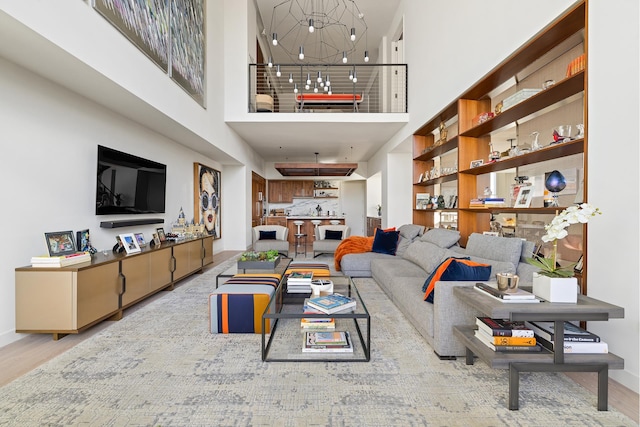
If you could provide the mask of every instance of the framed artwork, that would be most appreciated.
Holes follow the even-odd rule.
[[[49,256],[62,256],[76,253],[77,251],[73,236],[73,233],[70,229],[69,231],[51,232],[45,233],[45,239],[47,246]]]
[[[76,242],[78,251],[86,252],[91,250],[92,248],[90,241],[90,237],[89,228],[84,230],[78,231],[76,233]]]
[[[123,234],[119,235],[120,239],[125,250],[127,254],[136,253],[142,251],[133,233]]]
[[[159,237],[157,233],[153,233],[153,246],[160,246],[161,242]]]
[[[158,237],[160,242],[164,242],[166,241],[166,237],[163,228],[158,228],[156,229],[157,235]]]
[[[205,233],[217,239],[221,238],[221,199],[220,195],[221,181],[221,175],[219,171],[199,163],[194,163],[194,220],[196,224],[202,223],[204,226]]]
[[[146,242],[143,233],[135,233],[134,235],[137,241],[140,248],[142,248],[146,246]]]
[[[525,187],[521,187],[518,193],[514,206],[516,208],[529,208],[530,206],[533,195],[533,186],[527,186]]]
[[[484,164],[484,160],[482,159],[477,159],[479,160],[475,160],[471,161],[470,166],[470,168],[473,168],[481,166]]]

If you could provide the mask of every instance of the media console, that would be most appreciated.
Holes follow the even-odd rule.
[[[16,333],[52,333],[54,341],[68,334],[78,333],[106,319],[121,320],[124,309],[162,290],[172,290],[176,282],[194,273],[202,271],[205,266],[213,263],[213,235],[177,242],[163,243],[157,248],[145,247],[141,252],[133,254],[95,254],[90,262],[59,268],[35,268],[30,266],[15,268]]]

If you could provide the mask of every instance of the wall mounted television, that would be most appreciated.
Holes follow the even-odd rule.
[[[106,147],[98,145],[97,164],[96,205],[96,215],[165,213],[166,175],[166,165]]]

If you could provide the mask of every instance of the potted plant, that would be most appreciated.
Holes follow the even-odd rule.
[[[552,248],[551,256],[547,258],[537,255],[525,260],[540,269],[533,276],[533,293],[538,296],[550,302],[577,302],[577,279],[573,276],[575,263],[564,267],[557,264],[557,252],[558,240],[564,239],[568,234],[567,228],[573,224],[586,224],[591,217],[601,214],[600,210],[586,203],[570,206],[555,217],[550,224],[545,225],[546,234],[542,238],[542,242],[552,242]]]

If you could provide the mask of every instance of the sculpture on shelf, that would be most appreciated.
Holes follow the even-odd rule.
[[[555,170],[546,174],[545,184],[545,188],[553,194],[553,199],[549,207],[558,207],[558,197],[557,193],[563,190],[566,186],[566,180],[564,176],[559,171]]]

